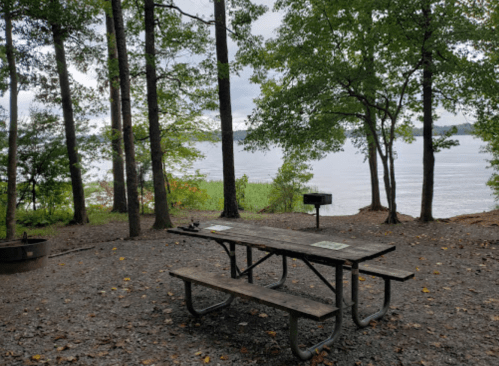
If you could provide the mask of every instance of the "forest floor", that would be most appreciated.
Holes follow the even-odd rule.
[[[391,308],[385,318],[364,329],[357,329],[347,310],[341,336],[323,356],[306,362],[298,362],[289,349],[287,313],[254,303],[237,300],[228,308],[198,319],[191,316],[184,305],[183,282],[168,275],[169,269],[195,265],[213,270],[228,269],[228,261],[224,252],[213,242],[152,230],[153,217],[143,217],[141,237],[129,241],[127,222],[115,222],[99,226],[67,226],[51,239],[52,255],[75,249],[85,249],[50,258],[47,267],[13,275],[0,275],[0,365],[202,365],[363,365],[499,365],[499,215],[497,211],[456,217],[424,224],[409,216],[400,215],[402,223],[395,225],[382,224],[386,213],[362,211],[357,215],[320,217],[320,234],[331,234],[379,243],[395,243],[398,249],[379,259],[384,265],[416,272],[415,278],[404,283],[393,283]],[[283,290],[331,302],[334,297],[303,263],[289,259],[290,271]],[[261,214],[258,220],[243,220],[252,224],[315,232],[315,217],[307,214]],[[308,346],[328,336],[332,329],[332,319],[321,323],[304,320],[300,322],[301,342]],[[383,284],[380,280],[369,277],[360,285],[364,310],[382,303]],[[280,262],[276,260],[265,262],[256,280],[269,283],[279,276]],[[191,212],[173,220],[177,226],[193,219],[203,221],[217,218],[216,212]],[[213,290],[197,289],[195,295],[201,306],[222,298]],[[324,267],[329,278],[335,271]],[[346,275],[344,280],[346,289],[350,278]]]

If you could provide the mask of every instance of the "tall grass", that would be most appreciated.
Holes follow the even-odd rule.
[[[243,207],[245,211],[253,212],[257,212],[269,206],[269,195],[271,191],[272,183],[253,183],[249,182],[246,187],[245,192],[245,206]],[[223,181],[202,181],[199,187],[201,189],[205,189],[209,197],[205,204],[200,208],[203,210],[223,210]],[[296,210],[300,212],[309,212],[314,207],[302,205]]]

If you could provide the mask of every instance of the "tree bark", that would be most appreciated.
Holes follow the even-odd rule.
[[[161,146],[161,132],[159,122],[159,114],[158,109],[157,94],[155,50],[155,37],[154,30],[155,26],[154,9],[154,0],[145,0],[145,45],[147,92],[149,123],[149,130],[151,149],[151,156],[153,177],[154,193],[155,221],[153,227],[155,229],[161,229],[173,227],[169,214],[165,184],[165,179],[163,174],[162,163],[163,154]]]
[[[6,239],[12,239],[15,237],[15,223],[16,199],[17,193],[16,189],[17,167],[17,138],[18,130],[17,126],[18,122],[18,84],[17,73],[12,34],[11,1],[5,1],[5,26],[6,48],[6,55],[9,69],[10,79],[10,116],[9,137],[8,160],[7,174],[8,176],[7,199],[6,222]]]
[[[110,92],[112,147],[113,181],[113,205],[112,212],[127,212],[127,207],[125,186],[124,167],[122,143],[123,139],[121,117],[120,106],[119,75],[113,69],[113,64],[117,64],[118,58],[113,17],[106,13],[106,25],[108,44],[109,74]]]
[[[112,0],[113,17],[115,26],[116,40],[118,53],[121,94],[121,100],[123,123],[123,134],[125,150],[128,202],[129,227],[130,237],[135,237],[140,235],[140,211],[138,195],[138,183],[135,159],[134,138],[132,128],[130,91],[129,70],[124,26],[121,5],[121,0]]]
[[[72,222],[74,224],[86,224],[89,220],[86,212],[84,192],[81,171],[77,149],[75,126],[73,114],[73,110],[69,80],[67,65],[66,61],[63,37],[63,32],[59,24],[52,24],[52,32],[60,84],[63,114],[65,126],[66,141],[67,145],[70,168],[74,206],[74,216]]]
[[[432,207],[434,183],[434,168],[435,160],[433,146],[433,104],[433,96],[432,92],[433,80],[433,62],[432,51],[428,49],[428,44],[431,37],[431,31],[429,31],[431,20],[431,9],[429,4],[425,4],[423,11],[426,23],[425,25],[426,29],[424,37],[423,56],[423,79],[422,83],[423,87],[423,138],[424,142],[423,163],[423,182],[420,221],[426,222],[433,221],[432,211]]]
[[[225,0],[214,0],[214,11],[216,26],[215,30],[217,61],[219,94],[222,142],[223,167],[224,185],[224,209],[220,217],[235,218],[240,218],[236,196],[233,144],[233,134],[231,104],[230,83],[226,27]]]
[[[366,134],[368,146],[368,159],[370,171],[371,189],[371,200],[370,211],[381,211],[383,208],[381,204],[380,197],[379,183],[378,172],[378,167],[376,145],[372,137],[368,131]]]

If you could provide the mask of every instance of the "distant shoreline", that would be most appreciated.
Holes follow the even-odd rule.
[[[466,123],[462,124],[445,126],[434,126],[433,131],[434,135],[440,135],[447,132],[453,127],[457,127],[457,132],[455,135],[473,135],[473,125],[470,123]],[[233,141],[241,141],[245,139],[247,134],[247,130],[237,130],[233,132]],[[413,131],[413,136],[423,136],[423,127],[419,128],[413,128],[412,133]],[[221,139],[221,134],[219,130],[218,132],[213,132]],[[347,136],[351,135],[347,130]]]

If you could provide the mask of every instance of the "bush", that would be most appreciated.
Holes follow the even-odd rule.
[[[302,194],[308,192],[309,190],[305,184],[312,179],[313,175],[310,171],[311,167],[301,160],[293,157],[285,159],[276,176],[273,180],[271,190],[269,194],[269,212],[292,212],[302,205]]]
[[[174,178],[170,175],[168,178],[170,188],[168,196],[168,201],[173,208],[178,208],[201,209],[209,197],[205,189],[201,189],[200,186],[203,178],[197,175],[195,176],[186,176],[182,178]]]
[[[246,193],[245,193],[248,182],[248,177],[245,173],[243,176],[235,181],[236,191],[236,199],[238,204],[238,208],[243,210],[247,208],[246,205]]]
[[[52,209],[50,213],[44,209],[33,211],[32,210],[26,211],[18,211],[16,214],[16,222],[26,227],[43,227],[51,225],[60,222],[67,224],[72,219],[73,215],[72,211],[68,209]]]

